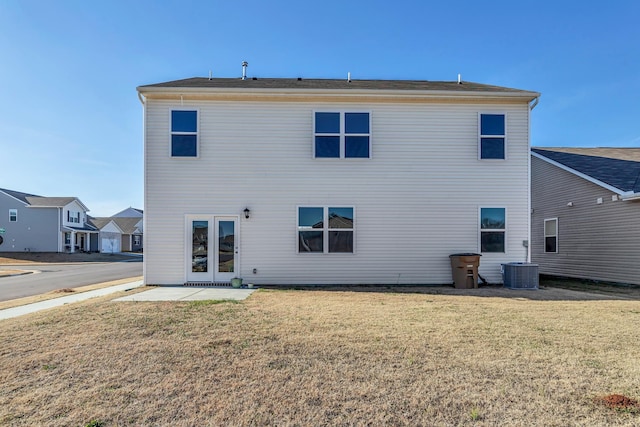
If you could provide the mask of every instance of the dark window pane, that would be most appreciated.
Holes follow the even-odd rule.
[[[340,133],[340,113],[317,112],[315,115],[315,133]]]
[[[172,135],[171,155],[175,157],[193,157],[197,156],[197,139],[196,135]]]
[[[302,227],[323,228],[323,222],[324,208],[320,207],[300,207],[298,217],[298,226]]]
[[[340,137],[336,136],[317,136],[315,139],[315,156],[318,158],[336,158],[340,157]]]
[[[329,240],[328,244],[330,253],[342,252],[343,253],[353,253],[353,231],[329,231]]]
[[[554,236],[552,237],[545,237],[545,252],[549,252],[554,253],[557,251],[556,243],[558,239]]]
[[[481,232],[481,252],[505,252],[505,232]]]
[[[504,138],[481,138],[481,159],[505,159]]]
[[[345,133],[354,133],[369,134],[369,113],[345,113]]]
[[[505,229],[506,219],[506,213],[504,208],[481,208],[481,229]]]
[[[235,221],[219,221],[218,238],[218,272],[234,272],[235,235]]]
[[[505,135],[505,116],[501,114],[481,114],[481,135],[492,135],[501,136]]]
[[[353,208],[335,208],[329,207],[328,211],[329,219],[329,229],[340,228],[353,228]]]
[[[345,136],[345,157],[350,158],[369,158],[369,136]]]
[[[197,111],[172,111],[171,114],[172,121],[171,128],[171,132],[197,132]]]
[[[192,221],[192,272],[207,272],[208,268],[208,221]]]
[[[323,231],[299,231],[299,252],[323,252]]]

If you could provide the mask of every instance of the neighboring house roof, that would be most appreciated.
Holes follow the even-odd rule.
[[[101,230],[107,225],[112,222],[115,224],[117,228],[121,230],[122,234],[141,234],[140,230],[138,229],[137,225],[141,220],[140,218],[118,217],[99,217],[95,218],[93,216],[90,220],[91,224]]]
[[[109,217],[88,217],[88,222],[94,226],[99,229],[101,229],[113,219]]]
[[[4,189],[0,188],[0,191],[12,197],[17,199],[22,202],[28,204],[27,197],[42,197],[40,196],[34,195],[32,194],[15,191],[14,190]]]
[[[533,148],[542,150],[586,155],[589,156],[593,156],[604,157],[614,159],[636,161],[640,161],[640,148],[607,147],[586,148],[574,147],[533,147]]]
[[[141,234],[137,226],[141,219],[139,218],[117,217],[111,218],[118,226],[123,232],[123,234]]]
[[[87,231],[94,232],[98,231],[98,229],[90,224],[86,224],[86,225],[81,227],[71,226],[65,226],[61,227],[64,229],[68,229],[74,231]]]
[[[597,151],[591,151],[585,148],[579,149],[582,154],[577,154],[554,148],[532,148],[532,153],[538,157],[551,162],[565,169],[602,186],[607,187],[623,196],[634,197],[640,196],[640,161],[626,160],[598,155],[588,155],[583,153],[593,153],[615,155],[621,153],[617,150],[607,153],[606,149],[592,149]]]
[[[112,217],[142,217],[144,213],[142,209],[132,208],[134,207],[129,207],[111,216]]]
[[[88,209],[80,200],[75,197],[44,197],[34,196],[32,197],[27,197],[27,202],[33,207],[63,207],[76,200],[86,212]]]
[[[210,89],[245,89],[252,92],[273,90],[330,91],[397,91],[440,92],[453,93],[501,94],[505,96],[521,96],[528,97],[532,100],[536,98],[541,94],[535,92],[470,82],[411,80],[363,80],[331,79],[279,78],[248,78],[244,80],[239,78],[210,78],[194,77],[192,78],[139,86],[138,91],[142,93],[161,91],[168,89],[174,89],[187,90],[191,89],[200,91]]]

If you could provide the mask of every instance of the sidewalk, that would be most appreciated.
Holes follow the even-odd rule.
[[[143,285],[142,279],[137,281],[122,284],[80,293],[61,297],[26,305],[0,310],[0,320],[12,318],[51,308],[58,307],[67,304],[81,301],[95,297],[103,296],[113,293],[133,289]]]

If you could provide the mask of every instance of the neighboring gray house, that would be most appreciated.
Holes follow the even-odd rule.
[[[93,226],[100,230],[99,236],[94,247],[92,243],[92,250],[109,253],[118,252],[134,252],[141,251],[143,247],[142,240],[143,235],[142,228],[143,219],[139,217],[138,218],[126,217],[112,217],[105,217],[91,218],[90,220]]]
[[[530,121],[539,93],[469,82],[278,78],[192,78],[137,87],[144,110],[145,213],[145,284],[166,285],[190,283],[227,283],[236,276],[256,284],[452,284],[450,253],[482,252],[479,273],[491,283],[501,282],[500,264],[528,260],[530,223]]]
[[[5,189],[0,189],[0,228],[4,230],[0,235],[2,239],[0,246],[0,252],[20,252],[24,251],[45,252],[64,252],[89,251],[91,236],[97,235],[98,230],[86,222],[88,209],[77,197],[46,197]]]
[[[532,153],[532,262],[538,263],[540,274],[633,284],[640,284],[640,148],[533,148]]]

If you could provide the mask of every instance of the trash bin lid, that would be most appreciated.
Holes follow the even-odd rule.
[[[475,253],[457,253],[455,254],[448,255],[451,257],[458,256],[482,256],[481,254]]]

